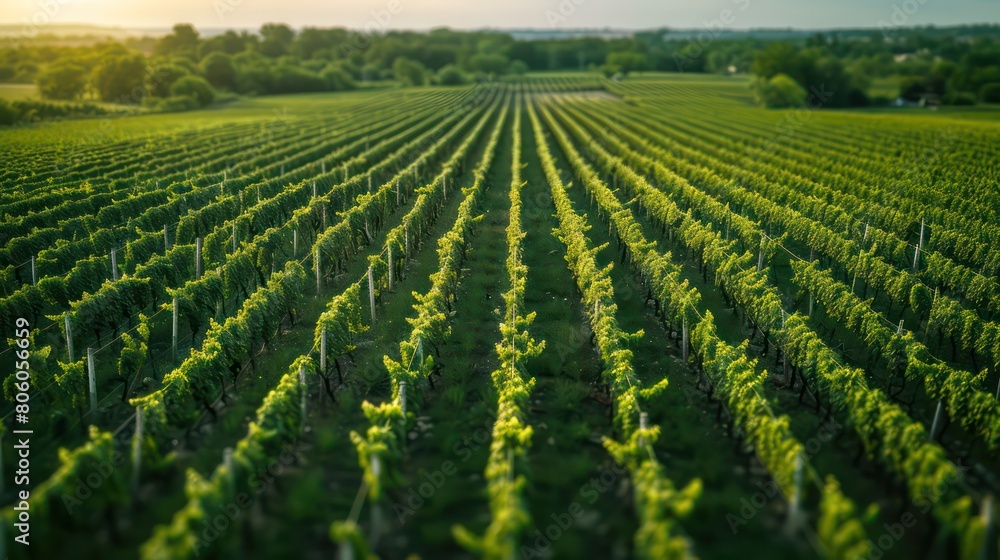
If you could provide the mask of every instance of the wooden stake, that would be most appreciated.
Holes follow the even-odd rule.
[[[232,251],[234,254],[237,250],[237,225],[234,220],[232,230]]]
[[[935,441],[937,437],[937,432],[941,422],[941,418],[943,413],[943,401],[939,400],[937,406],[932,425],[928,438],[932,441]]]
[[[411,252],[410,243],[410,239],[408,226],[407,224],[404,228],[405,245],[404,250],[404,261],[408,258]]]
[[[172,359],[175,365],[178,359],[179,320],[179,305],[178,300],[175,296],[172,301]]]
[[[371,310],[371,320],[373,326],[375,323],[375,295],[374,290],[373,269],[369,265],[367,274],[369,290],[369,295]]]
[[[315,270],[315,275],[317,295],[320,295],[321,291],[321,258],[320,249],[318,245],[315,250],[314,258]]]
[[[88,376],[89,382],[90,412],[92,416],[96,411],[97,404],[96,381],[96,374],[94,360],[94,349],[88,346],[87,353]]]
[[[168,226],[164,223],[163,229],[165,252],[169,250],[170,248],[168,233]]]
[[[35,286],[37,285],[36,260],[36,258],[33,254],[31,257],[31,267],[32,285]]]
[[[687,363],[689,356],[689,338],[688,321],[686,317],[684,317],[682,325],[682,358],[685,363]]]
[[[913,265],[913,269],[917,271],[919,264],[919,259],[922,249],[924,241],[924,237],[925,223],[924,218],[922,218],[918,244],[915,250],[915,253]]]
[[[406,381],[399,381],[399,394],[400,404],[403,415],[405,425],[406,411]]]
[[[314,199],[318,197],[317,185],[316,181],[313,181],[312,184],[313,195],[312,195]]]
[[[235,473],[233,467],[233,448],[227,446],[223,451],[223,464],[228,475],[229,481],[228,479],[229,485],[230,495],[235,495]]]
[[[200,279],[202,276],[202,244],[203,242],[201,236],[196,239],[196,252],[195,256],[196,274],[196,279]]]
[[[133,465],[132,476],[132,490],[133,494],[137,493],[139,486],[141,469],[142,455],[143,427],[143,410],[142,405],[136,406],[135,429],[135,434],[133,439],[132,460]]]
[[[297,257],[298,241],[298,232],[296,228],[294,231],[293,229],[293,258]]]
[[[118,273],[117,258],[116,249],[112,248],[110,256],[111,256],[112,274],[112,280],[117,282],[118,278]]]
[[[323,327],[321,332],[320,349],[320,370],[325,377],[327,370],[327,327]]]
[[[64,320],[66,341],[68,353],[69,363],[75,362],[74,357],[72,337],[72,329],[71,325],[69,312],[64,312]]]
[[[338,557],[342,560],[355,560],[354,552],[350,542],[346,540],[339,543],[338,550]]]
[[[789,500],[789,510],[785,530],[790,536],[796,532],[800,524],[802,488],[804,460],[801,454],[796,455],[796,461],[793,479],[795,489],[793,494]]]
[[[757,266],[756,270],[759,272],[763,269],[763,253],[765,241],[765,237],[762,232],[761,237],[760,246],[758,255]]]
[[[394,290],[394,279],[393,256],[393,250],[391,242],[387,245],[388,271],[388,288],[390,292]]]
[[[987,494],[983,501],[981,512],[984,526],[984,535],[983,546],[980,556],[980,560],[998,560],[997,529],[994,517],[995,514],[992,494]]]
[[[640,412],[640,430],[644,431],[648,429],[648,412]],[[639,446],[644,446],[645,442],[643,437],[640,437],[638,441]]]
[[[306,421],[306,410],[307,390],[304,365],[300,364],[298,375],[299,380],[301,405],[301,413],[300,428],[304,429]]]
[[[900,319],[897,331],[898,336],[903,334],[903,326],[904,322],[903,319]]]

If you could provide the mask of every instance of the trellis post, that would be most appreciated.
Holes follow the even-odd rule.
[[[195,256],[196,274],[196,279],[201,279],[203,271],[202,270],[203,265],[202,260],[202,251],[203,241],[201,237],[197,237],[196,240],[196,252]]]
[[[72,337],[72,329],[69,312],[64,312],[64,320],[66,341],[69,361],[71,364],[74,360],[74,356]]]
[[[143,431],[143,407],[140,405],[136,407],[135,426],[135,434],[133,440],[132,461],[133,465],[132,476],[132,491],[134,495],[138,490],[141,470]]]
[[[317,295],[320,295],[321,289],[321,258],[320,249],[318,245],[317,245],[314,256],[315,272],[316,287]]]
[[[913,265],[913,269],[917,270],[919,266],[919,259],[922,248],[924,243],[924,239],[925,221],[922,217],[919,237],[918,244],[915,250],[915,253]]]
[[[371,317],[372,325],[376,324],[375,323],[375,298],[374,287],[373,270],[371,264],[368,268],[367,275],[369,291],[369,295],[371,311]]]
[[[172,301],[172,359],[175,365],[177,363],[178,355],[179,316],[179,307],[178,300],[175,296]]]
[[[387,247],[388,273],[388,288],[391,293],[394,288],[394,276],[393,249],[391,241]]]
[[[88,379],[89,383],[90,409],[91,416],[96,412],[97,404],[96,381],[96,375],[94,359],[94,349],[88,346],[87,353]]]

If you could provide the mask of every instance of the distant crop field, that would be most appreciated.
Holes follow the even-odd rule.
[[[551,73],[502,82],[249,98],[181,114],[124,114],[0,130],[0,325],[6,438],[31,420],[31,546],[8,549],[9,558],[694,558],[996,558],[988,513],[1000,479],[1000,128],[995,109],[765,110],[753,106],[746,77],[642,74],[616,82],[592,75]],[[4,535],[19,536],[18,499],[6,493],[1,514]],[[0,97],[29,96],[30,87],[0,86]],[[17,456],[2,456],[3,473],[18,471]]]
[[[0,99],[5,99],[10,101],[14,101],[28,99],[38,99],[38,93],[37,87],[33,84],[0,84]]]

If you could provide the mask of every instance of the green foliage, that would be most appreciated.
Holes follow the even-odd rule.
[[[392,66],[395,78],[406,86],[417,86],[424,85],[426,77],[426,68],[419,62],[403,57],[399,57],[394,61]]]
[[[38,73],[36,80],[40,93],[43,97],[51,99],[68,100],[75,99],[81,96],[87,84],[87,70],[82,66],[70,63],[56,63],[47,67]]]
[[[215,93],[211,85],[205,80],[199,77],[191,75],[187,75],[177,80],[170,88],[171,96],[190,97],[196,99],[199,105],[204,107],[211,104],[215,98]]]
[[[0,99],[0,125],[11,125],[18,121],[19,116],[17,112],[6,99]]]
[[[495,53],[489,54],[482,53],[471,56],[468,62],[468,69],[472,72],[495,75],[502,75],[507,72],[510,63],[507,57],[501,54]]]
[[[609,52],[601,69],[607,77],[619,73],[623,75],[628,75],[629,73],[650,70],[649,62],[645,54],[636,52],[625,51]]]
[[[213,86],[217,88],[228,89],[235,89],[237,83],[236,72],[231,56],[222,52],[213,52],[200,61],[200,66],[201,72],[205,79]]]
[[[806,100],[806,91],[788,75],[779,73],[768,79],[756,77],[751,84],[756,102],[764,107],[773,108],[789,108],[803,106]]]
[[[457,66],[450,64],[441,68],[436,75],[436,80],[438,84],[447,86],[464,84],[466,81],[466,77]]]
[[[979,97],[982,102],[987,103],[1000,103],[1000,82],[991,82],[983,85],[979,91]]]
[[[115,55],[104,59],[95,68],[92,75],[93,85],[99,96],[103,101],[127,104],[138,104],[149,93],[144,85],[146,77],[146,59],[139,53]]]
[[[190,71],[182,65],[165,62],[151,63],[149,68],[150,78],[146,83],[149,87],[149,95],[153,97],[162,98],[170,96],[171,87],[181,78],[190,74]]]

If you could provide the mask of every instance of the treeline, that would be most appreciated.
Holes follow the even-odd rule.
[[[995,28],[998,34],[991,36],[967,37],[959,35],[927,37],[919,33],[884,36],[880,33],[864,40],[841,41],[834,35],[817,34],[802,42],[773,42],[755,51],[749,70],[754,76],[753,88],[758,101],[765,106],[782,107],[803,105],[833,107],[856,106],[887,103],[890,99],[878,98],[870,99],[867,93],[874,78],[896,78],[900,85],[897,96],[907,102],[928,104],[971,105],[979,102],[1000,104],[1000,28]]]
[[[111,112],[103,107],[90,103],[56,103],[44,101],[28,100],[22,100],[8,101],[0,98],[0,125],[10,125],[22,122],[33,122],[43,120],[105,115]]]
[[[128,104],[142,104],[158,110],[177,110],[210,104],[221,94],[268,94],[349,90],[358,84],[391,80],[403,85],[454,85],[471,82],[479,75],[516,75],[531,71],[575,70],[600,72],[612,79],[643,71],[737,73],[753,73],[753,88],[760,104],[777,107],[802,105],[837,107],[887,103],[894,95],[870,99],[872,79],[895,78],[902,86],[898,95],[913,101],[928,100],[946,103],[1000,102],[1000,26],[983,26],[955,28],[902,28],[859,34],[857,30],[788,38],[732,37],[712,26],[688,36],[662,29],[609,39],[594,37],[518,39],[504,32],[437,29],[426,32],[393,31],[373,33],[337,28],[305,28],[297,31],[284,24],[268,23],[255,32],[231,31],[205,38],[191,25],[177,24],[167,36],[73,47],[32,44],[0,51],[0,81],[36,82],[44,98],[67,100],[91,99]]]

